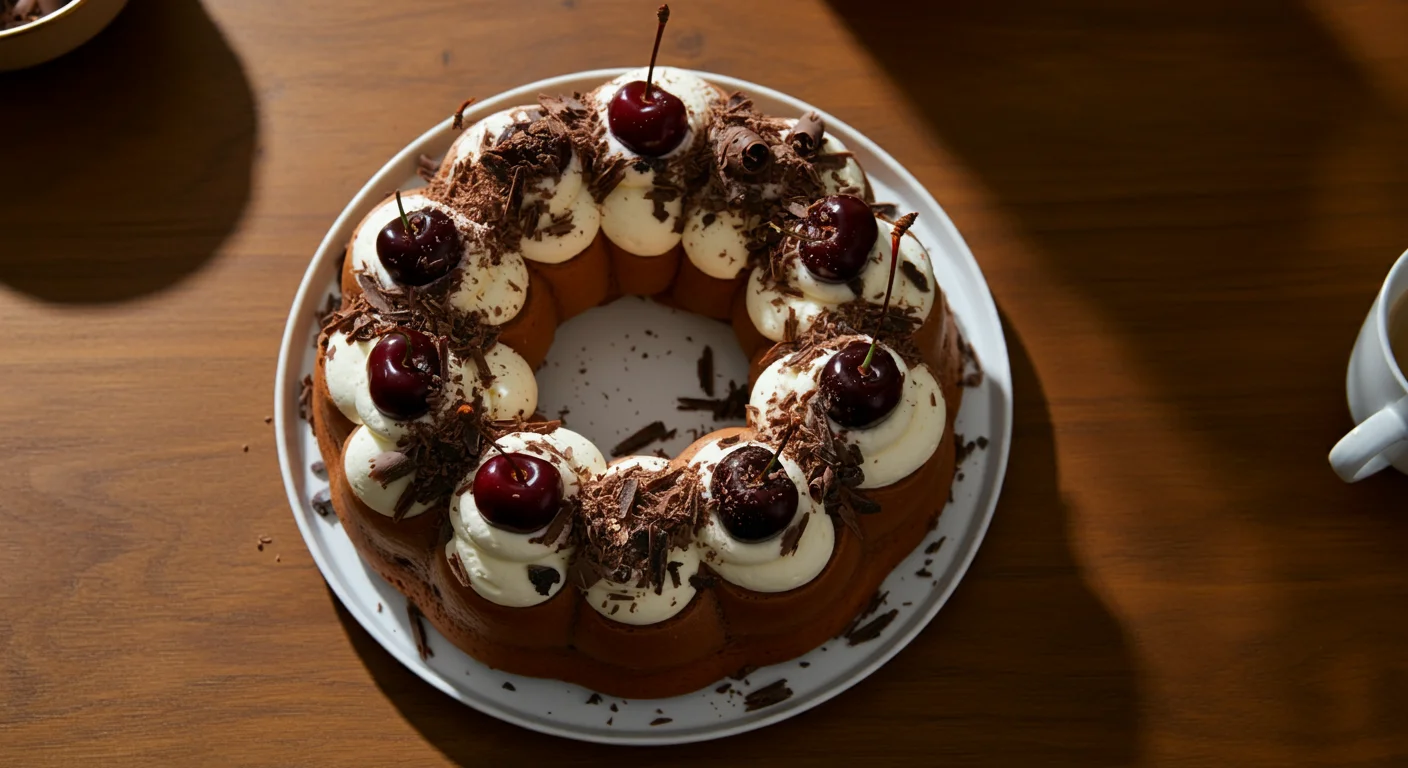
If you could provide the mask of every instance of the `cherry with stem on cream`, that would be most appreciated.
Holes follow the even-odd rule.
[[[608,103],[607,118],[613,135],[630,150],[647,157],[662,157],[679,147],[688,133],[689,128],[686,107],[679,98],[653,83],[653,73],[664,28],[669,17],[669,5],[661,5],[657,12],[658,25],[646,81],[629,81],[617,91]]]
[[[486,432],[483,436],[498,452],[485,461],[476,472],[470,492],[481,515],[493,526],[515,533],[530,533],[548,525],[560,511],[564,495],[560,472],[549,462],[529,454],[507,452]]]
[[[711,484],[711,493],[718,501],[718,512],[721,523],[733,538],[748,543],[764,542],[782,533],[797,513],[799,498],[796,486],[785,473],[772,472],[794,430],[794,424],[784,435],[776,451],[770,451],[759,445],[750,445],[730,452],[717,464]]]
[[[428,335],[410,328],[398,327],[382,335],[373,347],[367,358],[368,386],[372,401],[377,410],[394,419],[406,421],[420,417],[429,411],[429,400],[441,370],[440,352],[435,343]]]
[[[866,265],[870,251],[878,236],[878,226],[870,206],[858,197],[842,194],[822,198],[807,209],[807,216],[800,220],[801,230],[790,230],[771,225],[778,232],[801,241],[798,251],[804,266],[817,280],[827,283],[845,283],[857,277]]]
[[[390,275],[398,284],[420,286],[428,284],[450,272],[458,263],[462,250],[460,235],[453,221],[441,210],[429,207],[406,213],[399,189],[396,200],[399,215],[385,226],[377,235],[376,249],[379,259]]]
[[[879,336],[890,304],[897,267],[900,240],[918,216],[912,213],[900,218],[892,232],[892,256],[884,302],[871,342],[853,341],[837,352],[824,366],[820,379],[820,396],[830,418],[844,427],[862,428],[874,425],[892,413],[902,397],[905,376],[893,356],[887,353],[876,356]]]

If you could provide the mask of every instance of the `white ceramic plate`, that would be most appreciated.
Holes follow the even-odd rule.
[[[404,597],[364,566],[335,517],[319,517],[307,502],[325,483],[310,471],[319,454],[311,429],[298,415],[299,381],[314,368],[315,311],[336,288],[335,267],[354,226],[374,204],[394,189],[420,185],[414,173],[419,154],[441,157],[456,135],[448,118],[403,149],[362,188],[325,236],[301,283],[283,337],[276,382],[275,408],[279,458],[294,517],[320,570],[351,614],[391,654],[434,687],[480,711],[533,730],[574,739],[636,745],[682,743],[716,738],[767,726],[816,706],[862,680],[916,637],[948,599],[974,557],[994,511],[1008,459],[1012,413],[1010,367],[996,307],[977,264],[957,230],[924,188],[887,153],[843,122],[822,111],[828,131],[855,153],[872,181],[877,198],[920,213],[914,232],[930,250],[937,278],[985,369],[983,385],[966,390],[955,430],[969,438],[986,437],[986,450],[977,450],[959,467],[962,476],[936,530],[885,581],[886,609],[898,608],[898,615],[878,638],[854,646],[836,639],[798,659],[756,670],[722,694],[713,687],[661,701],[608,699],[589,705],[590,691],[560,681],[528,678],[492,670],[455,648],[429,627],[432,658],[421,660],[410,635]],[[746,363],[726,325],[677,313],[642,300],[627,299],[564,324],[544,369],[540,410],[550,416],[569,407],[568,424],[608,449],[612,441],[657,417],[679,427],[681,435],[661,447],[674,453],[690,441],[689,427],[713,428],[705,414],[678,414],[673,408],[675,396],[699,395],[694,366],[700,346],[713,345],[720,379],[746,380]],[[464,115],[469,123],[508,106],[534,102],[538,94],[586,91],[625,70],[613,69],[573,74],[532,83],[479,103]],[[734,78],[699,73],[724,88],[746,91],[763,112],[796,116],[815,108],[781,93]],[[780,703],[748,712],[743,695],[783,678],[794,695]],[[943,542],[931,555],[924,551],[942,538]]]

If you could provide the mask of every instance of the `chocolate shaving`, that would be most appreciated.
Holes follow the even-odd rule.
[[[464,568],[462,560],[457,552],[451,551],[446,559],[448,563],[452,574],[461,587],[470,587],[471,583]]]
[[[561,574],[554,568],[530,563],[527,567],[528,578],[539,595],[546,596],[550,594],[554,585],[561,581]]]
[[[746,711],[752,711],[780,703],[788,699],[793,695],[793,691],[787,687],[785,679],[780,679],[772,683],[749,693],[744,698]]]
[[[505,690],[512,692],[516,692],[516,687],[510,682],[505,681],[501,687]]]
[[[701,390],[710,397],[715,396],[714,371],[714,356],[712,348],[706,344],[697,363],[697,373]]]
[[[861,626],[846,635],[847,645],[854,646],[875,639],[896,617],[899,609],[892,609]]]
[[[671,580],[673,588],[677,589],[681,587],[682,582],[680,574],[680,569],[683,563],[676,561],[670,561],[667,565],[667,571]]]
[[[946,541],[946,536],[941,536],[938,540],[934,541],[925,548],[924,553],[928,555],[932,555],[938,551]]]
[[[787,136],[787,140],[799,156],[810,157],[818,151],[822,143],[825,128],[823,120],[817,112],[811,111],[799,118]]]
[[[737,434],[720,439],[717,444],[721,447],[725,447],[730,446],[739,442],[741,438],[741,436]]]
[[[811,514],[804,514],[796,525],[789,527],[784,533],[781,539],[780,552],[782,556],[789,556],[793,554],[797,551],[801,538],[808,524]]]
[[[310,504],[314,511],[321,516],[325,517],[336,512],[332,503],[329,489],[323,488],[316,492],[310,500]]]
[[[398,451],[386,451],[376,455],[371,459],[370,478],[385,487],[391,483],[414,472],[416,468],[408,455]]]
[[[900,261],[899,270],[920,292],[928,292],[929,288],[928,279],[918,267],[909,261]]]
[[[657,420],[645,426],[613,447],[611,454],[614,457],[633,454],[652,443],[673,438],[677,431],[673,429],[667,429],[663,421]]]
[[[709,589],[716,585],[717,581],[716,577],[701,570],[690,576],[688,580],[691,586],[697,591],[701,591]]]
[[[461,130],[464,126],[463,114],[466,109],[475,102],[476,98],[470,98],[461,103],[453,116],[452,127],[455,130]]]
[[[313,391],[313,381],[311,375],[305,375],[300,381],[298,399],[299,416],[313,426],[313,411],[312,407]]]
[[[423,153],[418,155],[416,173],[423,180],[427,182],[433,181],[437,175],[440,163],[433,158]]]
[[[314,461],[310,466],[310,469],[314,476],[323,480],[328,480],[328,473],[326,465],[322,460]]]
[[[734,125],[723,130],[720,134],[717,151],[720,156],[717,160],[728,175],[742,179],[753,179],[767,170],[772,161],[772,152],[762,138],[754,131],[743,125]]]
[[[585,703],[589,705],[599,705],[603,701],[603,697],[598,693],[593,692]]]
[[[666,717],[657,717],[648,724],[651,726],[656,726],[665,724],[673,722],[672,718]]]
[[[407,609],[410,627],[417,651],[423,662],[434,656],[434,654],[429,645],[426,631],[422,621],[423,616],[419,608],[413,603],[407,602]]]

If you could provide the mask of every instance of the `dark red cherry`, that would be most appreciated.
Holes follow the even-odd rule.
[[[428,284],[450,272],[459,263],[463,250],[459,233],[449,215],[435,208],[427,208],[394,217],[379,233],[376,242],[377,253],[386,270],[398,284],[416,286]]]
[[[878,237],[878,225],[869,205],[859,198],[849,195],[834,195],[822,199],[812,205],[801,225],[803,233],[818,240],[800,242],[799,251],[804,265],[820,281],[832,283],[845,283],[860,274]]]
[[[613,135],[624,145],[636,153],[650,157],[660,157],[669,153],[682,143],[689,129],[685,105],[681,100],[653,83],[648,87],[646,81],[632,81],[621,87],[608,103],[608,120]]]
[[[891,355],[878,348],[868,367],[863,372],[862,367],[871,345],[864,341],[854,341],[842,348],[824,367],[820,379],[820,396],[829,416],[844,427],[863,428],[879,422],[893,411],[903,396],[904,374]]]
[[[440,353],[430,336],[410,328],[396,328],[381,336],[368,356],[367,368],[369,391],[374,405],[382,413],[399,420],[410,420],[425,414],[429,409],[429,398],[441,369]]]
[[[563,498],[563,489],[560,473],[552,464],[542,459],[522,453],[503,454],[498,452],[479,467],[472,484],[472,495],[481,515],[493,526],[516,533],[529,533],[540,529],[549,524],[559,512]]]
[[[761,446],[751,445],[730,452],[716,466],[711,484],[711,492],[718,503],[718,514],[725,529],[737,540],[750,543],[764,541],[782,533],[791,522],[798,508],[799,498],[797,488],[778,464],[766,477],[759,477],[773,457],[773,452]]]

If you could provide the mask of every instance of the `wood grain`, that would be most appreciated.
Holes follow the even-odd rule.
[[[812,712],[762,732],[697,747],[629,753],[533,735],[458,706],[400,668],[337,606],[301,543],[285,504],[269,428],[275,355],[286,311],[308,258],[341,207],[387,157],[463,100],[557,73],[641,61],[652,28],[648,3],[316,0],[281,4],[148,0],[134,4],[92,44],[53,64],[0,77],[0,355],[0,450],[0,762],[11,765],[267,765],[580,764],[605,759],[760,764],[870,758],[949,765],[1399,765],[1408,763],[1408,479],[1392,473],[1344,487],[1323,458],[1349,424],[1342,385],[1349,348],[1383,274],[1408,243],[1408,12],[1393,0],[938,3],[881,13],[873,2],[678,2],[663,49],[664,61],[762,81],[833,111],[886,147],[924,182],[966,235],[1006,316],[1018,410],[1010,472],[998,515],[971,573],[930,629],[870,680]]]

